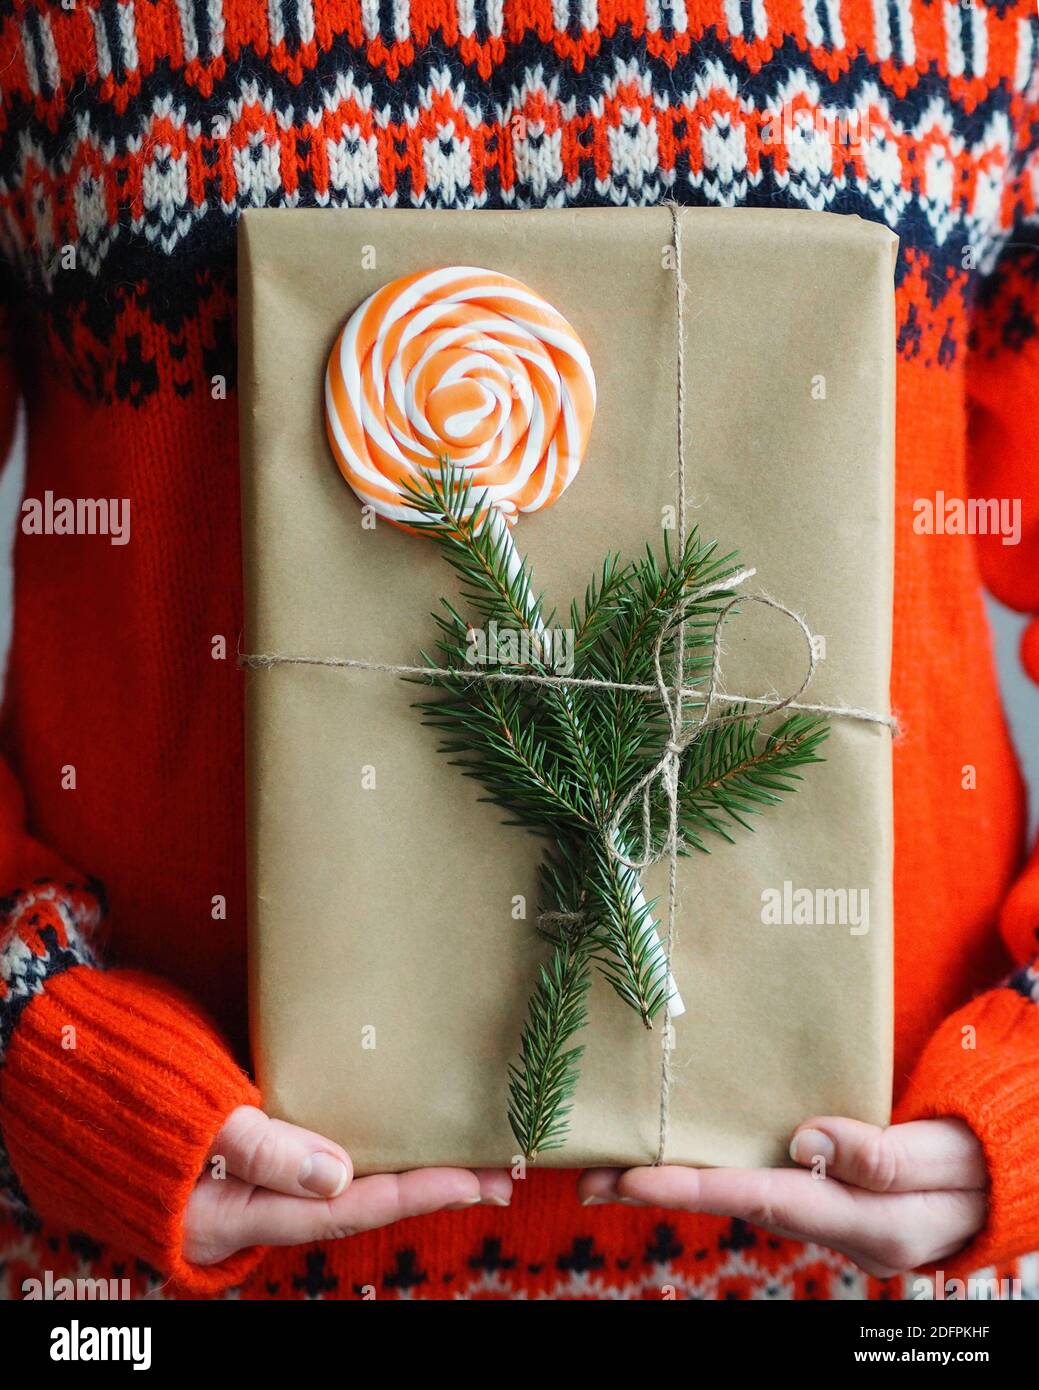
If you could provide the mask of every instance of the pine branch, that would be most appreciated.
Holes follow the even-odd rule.
[[[618,556],[611,554],[604,560],[601,572],[587,587],[582,606],[574,599],[571,604],[570,620],[574,638],[574,653],[575,667],[594,654],[600,641],[619,617],[631,577],[632,565],[622,566]]]
[[[579,933],[563,931],[547,964],[540,966],[538,982],[532,994],[521,1039],[520,1061],[509,1068],[509,1123],[524,1153],[532,1162],[541,1153],[564,1145],[583,1046],[566,1046],[587,1021],[587,995],[590,983],[589,944]]]
[[[613,603],[615,616],[594,645],[575,657],[575,674],[592,676],[616,683],[650,686],[655,682],[653,651],[662,631],[671,623],[676,605],[696,589],[722,580],[736,571],[734,555],[717,557],[715,543],[704,544],[694,530],[681,553],[675,555],[665,532],[663,564],[651,551],[623,572],[623,581]],[[616,690],[600,702],[598,725],[610,744],[603,754],[610,768],[611,802],[616,803],[643,774],[650,758],[656,756],[667,735],[666,714],[651,696]],[[732,595],[721,592],[689,606],[685,623],[684,679],[688,685],[706,674],[717,611]],[[665,672],[673,665],[676,632],[670,632],[662,653]]]
[[[552,956],[540,969],[523,1028],[519,1061],[509,1071],[509,1122],[529,1157],[563,1144],[583,1048],[569,1045],[586,1020],[591,966],[595,962],[618,996],[649,1026],[666,1002],[668,983],[660,977],[653,905],[634,907],[637,875],[618,862],[608,847],[615,808],[659,757],[669,732],[666,713],[652,693],[472,680],[470,623],[450,602],[441,600],[433,665],[452,673],[415,678],[436,688],[437,696],[419,702],[425,721],[445,734],[441,747],[515,823],[545,838],[551,846],[541,866],[541,934],[551,943]],[[671,680],[681,633],[684,681],[693,685],[709,673],[717,614],[732,595],[723,590],[687,605],[681,625],[675,621],[676,606],[703,586],[723,583],[737,571],[734,555],[720,556],[694,532],[679,554],[665,541],[662,561],[652,551],[627,566],[611,554],[579,602],[570,604],[576,676],[646,687],[655,683],[654,647],[660,641],[662,668]],[[732,840],[734,827],[752,828],[751,816],[794,790],[828,732],[824,721],[796,714],[767,734],[758,718],[709,725],[684,753],[680,773],[678,814],[685,845],[705,850],[708,834]],[[512,555],[508,540],[464,478],[445,461],[426,489],[410,488],[418,529],[430,535],[459,576],[463,598],[475,612],[529,636],[529,658],[499,667],[542,675],[556,674],[544,662],[539,636],[543,600],[531,587],[531,569]],[[656,848],[664,842],[668,809],[658,782],[651,791],[651,831]],[[621,828],[626,843],[641,844],[641,803],[636,797]]]
[[[441,699],[419,702],[427,722],[453,735],[440,745],[468,775],[477,778],[489,793],[487,798],[509,812],[514,822],[554,839],[557,853],[542,866],[542,887],[548,890],[549,912],[562,913],[570,903],[579,914],[585,901],[582,846],[598,832],[594,795],[599,773],[584,745],[566,691],[467,680],[461,668],[469,667],[469,626],[453,606],[446,603],[438,616],[437,665],[461,671],[459,677],[428,677],[441,691]],[[567,1045],[585,1023],[592,935],[576,920],[552,933],[553,954],[539,970],[521,1037],[519,1062],[509,1068],[509,1122],[528,1158],[563,1144],[583,1047]],[[533,597],[528,566],[509,567],[504,541],[493,534],[487,517],[474,522],[471,490],[442,464],[440,479],[414,498],[424,528],[459,574],[464,595],[476,612],[529,633],[537,626],[542,608],[541,596]],[[590,641],[608,606],[615,581],[608,561],[599,584],[589,588],[582,641]],[[528,670],[545,674],[536,643]],[[568,843],[567,831],[578,834],[576,845]]]
[[[505,623],[521,631],[530,630],[535,614],[543,615],[543,597],[534,590],[529,562],[522,556],[515,575],[509,574],[509,542],[493,527],[490,507],[480,505],[480,495],[473,497],[472,482],[442,458],[438,478],[428,477],[426,489],[404,482],[403,487],[416,514],[413,527],[438,543],[443,557],[459,574],[461,591],[466,600],[483,618]],[[550,626],[555,614],[542,618]]]
[[[801,768],[824,761],[818,751],[830,731],[823,718],[796,713],[766,735],[759,720],[709,726],[688,750],[681,767],[679,793],[679,816],[682,835],[691,847],[707,852],[704,834],[712,834],[732,843],[734,825],[752,832],[754,826],[750,819],[794,791],[801,780]],[[737,706],[731,712],[747,713],[745,707]]]
[[[600,971],[622,1001],[639,1015],[648,1029],[668,998],[667,979],[655,979],[654,961],[659,945],[653,913],[654,901],[636,910],[634,903],[638,875],[634,871],[619,863],[606,851],[604,841],[596,839],[594,861],[590,867],[588,881],[588,911],[595,924],[593,931],[597,951],[596,958]]]
[[[663,634],[662,665],[666,672],[673,663],[678,632],[672,620],[677,605],[701,587],[722,581],[737,570],[734,555],[718,556],[715,543],[704,544],[695,530],[679,553],[674,552],[665,533],[662,563],[649,547],[644,557],[620,572],[611,598],[612,618],[602,623],[596,640],[575,659],[575,672],[623,684],[651,685],[655,683],[654,647]],[[620,998],[637,1012],[648,1027],[667,1000],[667,984],[654,973],[653,962],[658,946],[652,911],[633,911],[630,891],[624,891],[634,875],[604,851],[598,874],[601,917],[597,936],[607,953],[599,968]],[[609,771],[608,826],[615,806],[658,757],[668,734],[666,715],[654,698],[632,692],[614,691],[600,698],[596,718],[585,718],[599,733],[598,754]],[[724,590],[688,606],[684,623],[684,678],[689,683],[708,671],[717,611],[732,595]],[[641,803],[633,805],[621,832],[627,844],[641,841]]]
[[[425,712],[425,724],[451,732],[452,738],[441,741],[440,752],[462,755],[450,759],[466,775],[477,779],[489,794],[482,798],[510,812],[511,822],[546,834],[546,828],[593,831],[596,825],[582,785],[554,757],[535,723],[526,717],[521,687],[489,682],[474,683],[461,690],[449,690],[450,678],[436,678],[436,683],[449,691],[446,699],[417,702],[417,707]]]
[[[419,517],[415,525],[440,545],[443,555],[461,576],[464,595],[487,620],[503,621],[529,638],[534,657],[526,668],[536,674],[555,674],[536,656],[542,646],[538,626],[551,626],[555,614],[542,619],[543,599],[532,590],[530,568],[525,558],[510,568],[508,540],[491,525],[490,509],[473,499],[471,482],[458,476],[444,459],[439,478],[428,479],[428,491],[407,487]],[[534,696],[529,688],[522,694],[529,717],[537,719],[539,731],[564,775],[585,789],[598,822],[603,822],[606,808],[602,788],[602,773],[579,716],[578,701],[568,688],[542,686]],[[469,665],[462,652],[440,648],[441,654],[455,658],[447,664]],[[459,615],[450,610],[455,641],[461,636]],[[451,622],[439,619],[442,636],[451,631]]]

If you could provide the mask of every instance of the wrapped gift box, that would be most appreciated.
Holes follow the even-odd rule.
[[[431,1164],[508,1165],[518,1148],[507,1122],[507,1065],[515,1058],[529,991],[548,948],[535,931],[539,842],[511,826],[446,759],[412,707],[417,688],[385,673],[290,664],[246,671],[253,1047],[258,1079],[271,1112],[341,1141],[362,1173]],[[548,597],[569,603],[612,549],[630,557],[659,542],[676,504],[676,317],[671,213],[661,209],[489,212],[249,210],[240,229],[240,394],[247,616],[244,651],[409,664],[432,643],[431,610],[455,585],[433,545],[381,523],[369,528],[330,456],[321,419],[324,361],[343,321],[371,291],[397,276],[446,264],[481,265],[524,280],[565,314],[585,341],[598,379],[598,410],[579,478],[553,509],[520,517],[515,537]],[[892,597],[894,236],[857,218],[771,210],[682,210],[689,521],[757,570],[756,586],[803,613],[822,642],[810,700],[887,711]],[[816,1112],[887,1122],[891,1087],[892,850],[891,735],[885,726],[836,718],[821,767],[807,769],[802,790],[759,818],[755,833],[680,860],[675,972],[688,1012],[675,1022],[667,1160],[706,1165],[781,1164],[793,1126]],[[645,1031],[597,974],[568,1143],[540,1160],[553,1165],[644,1164],[658,1153],[661,1030]],[[751,694],[795,690],[804,672],[804,644],[776,614],[753,605],[726,626],[724,675],[728,690]],[[666,865],[644,874],[647,892],[666,896]]]

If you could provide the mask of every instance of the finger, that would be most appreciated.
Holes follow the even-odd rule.
[[[341,1238],[440,1210],[467,1208],[481,1202],[482,1188],[479,1176],[468,1169],[424,1169],[400,1174],[384,1174],[355,1179],[338,1198],[320,1203],[256,1189],[237,1219],[235,1234],[236,1248],[255,1244],[288,1245]]]
[[[799,1126],[791,1141],[790,1154],[795,1161],[860,1188],[875,1192],[938,1191],[983,1189],[988,1184],[983,1148],[973,1131],[961,1120],[949,1118],[919,1121],[882,1128],[843,1117],[821,1117]]]
[[[617,1185],[621,1176],[625,1170],[618,1168],[593,1168],[584,1171],[579,1177],[577,1186],[578,1198],[583,1206],[592,1206],[618,1201]]]
[[[242,1106],[233,1111],[215,1140],[211,1157],[224,1156],[228,1173],[249,1184],[291,1196],[334,1198],[344,1191],[353,1176],[352,1163],[345,1150],[318,1134],[270,1117],[257,1108]]]
[[[511,1203],[513,1184],[509,1170],[493,1169],[475,1169],[475,1173],[479,1182],[480,1190],[480,1204],[488,1206],[508,1207]]]
[[[786,1169],[693,1169],[672,1165],[628,1170],[618,1178],[616,1200],[626,1198],[665,1208],[736,1218],[781,1235],[827,1244],[862,1245],[870,1218],[878,1218],[855,1199],[882,1200],[874,1194],[854,1193],[838,1181],[822,1181],[805,1172]]]
[[[846,1254],[870,1273],[888,1275],[939,1259],[961,1248],[984,1224],[987,1202],[982,1191],[952,1192],[875,1193],[849,1187],[837,1179],[822,1180],[796,1170],[701,1170],[666,1166],[630,1170],[619,1177],[616,1195],[663,1207],[737,1218],[781,1236],[825,1245]]]
[[[508,1173],[497,1170],[471,1170],[440,1168],[418,1170],[397,1174],[381,1174],[358,1179],[347,1192],[332,1205],[353,1232],[365,1231],[442,1209],[462,1210],[478,1204],[499,1205],[511,1199],[511,1180]]]

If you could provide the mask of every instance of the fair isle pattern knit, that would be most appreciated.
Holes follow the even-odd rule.
[[[900,234],[900,347],[949,365],[963,349],[968,308],[1005,247],[1039,239],[1039,137],[1035,117],[1039,22],[1028,0],[960,4],[949,0],[585,0],[268,0],[100,0],[76,5],[17,4],[0,19],[5,134],[0,162],[0,232],[6,257],[52,319],[56,345],[87,391],[137,401],[163,389],[185,394],[226,365],[231,339],[230,261],[235,216],[249,206],[401,206],[457,208],[649,204],[670,196],[687,203],[823,208],[882,220]],[[91,292],[102,275],[114,291],[101,299]]]
[[[1035,340],[1039,247],[1039,23],[1030,0],[461,0],[0,0],[0,240],[10,301],[32,317],[52,368],[91,401],[134,407],[208,395],[212,375],[234,381],[234,227],[241,209],[256,206],[491,208],[646,205],[671,197],[685,204],[819,208],[883,221],[902,238],[897,275],[898,350],[903,361],[946,379],[953,410],[967,353],[1013,348]],[[258,1298],[358,1298],[371,1286],[379,1297],[637,1298],[870,1298],[920,1296],[914,1276],[880,1282],[830,1250],[771,1237],[738,1221],[722,1223],[708,1240],[651,1211],[604,1247],[570,1216],[552,1246],[538,1224],[477,1212],[491,1233],[443,1256],[407,1228],[370,1244],[348,1274],[325,1247],[292,1251],[250,1276],[243,1295]],[[49,978],[90,961],[88,945],[100,910],[91,892],[38,883],[8,905],[0,974],[0,1044]],[[163,1280],[145,1265],[86,1237],[47,1232],[23,1209],[0,1225],[0,1298],[20,1298],[23,1279],[47,1267],[58,1277],[130,1278],[135,1296],[164,1296]],[[1039,1001],[1035,969],[1020,969],[998,993]],[[1039,1297],[1039,1262],[1031,1256],[1016,1264],[1023,1296]],[[535,1172],[528,1187],[546,1194],[548,1181]]]
[[[650,1224],[645,1241],[620,1255],[608,1255],[590,1239],[576,1241],[545,1269],[533,1273],[498,1239],[477,1242],[464,1268],[433,1277],[413,1247],[404,1244],[389,1263],[344,1289],[319,1249],[299,1253],[290,1288],[273,1281],[247,1293],[251,1298],[323,1300],[361,1297],[365,1287],[376,1290],[378,1299],[464,1299],[625,1301],[630,1300],[753,1300],[770,1302],[824,1299],[860,1301],[873,1298],[922,1300],[932,1297],[934,1278],[912,1274],[881,1282],[866,1275],[834,1251],[806,1244],[779,1258],[780,1241],[765,1243],[741,1222],[731,1223],[719,1259],[700,1273],[707,1251],[688,1252],[668,1222]],[[163,1280],[143,1264],[114,1259],[87,1237],[73,1236],[50,1248],[41,1264],[35,1234],[23,1230],[0,1244],[0,1301],[23,1298],[22,1281],[38,1276],[41,1268],[50,1270],[54,1278],[128,1280],[132,1298],[163,1299],[171,1295]],[[984,1270],[966,1287],[966,1298],[976,1301],[1000,1298],[1039,1300],[1039,1255],[1019,1259],[1013,1272]]]

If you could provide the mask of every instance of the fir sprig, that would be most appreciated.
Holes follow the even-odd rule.
[[[521,1039],[519,1062],[509,1067],[509,1123],[525,1155],[532,1160],[545,1151],[561,1147],[565,1142],[573,1095],[577,1084],[583,1045],[569,1046],[571,1040],[587,1022],[587,998],[590,982],[590,945],[578,931],[569,931],[556,943],[549,961],[539,967],[539,978],[532,993]]]
[[[668,734],[667,714],[653,694],[555,683],[539,685],[472,679],[470,619],[445,598],[436,617],[437,640],[428,680],[438,695],[418,702],[426,721],[444,733],[441,748],[509,819],[546,841],[540,876],[539,929],[552,948],[532,991],[516,1064],[509,1071],[509,1121],[528,1157],[564,1144],[583,1049],[572,1041],[585,1023],[591,970],[596,965],[614,991],[650,1027],[667,1002],[668,987],[654,963],[658,948],[652,905],[635,908],[636,875],[611,852],[609,835],[618,807],[658,758]],[[665,539],[661,558],[651,550],[630,564],[609,555],[582,597],[569,605],[575,678],[649,687],[655,683],[654,650],[659,642],[664,673],[673,680],[681,638],[683,685],[694,686],[709,674],[719,612],[734,594],[723,586],[739,570],[734,554],[724,555],[694,532],[678,551]],[[705,725],[681,755],[677,809],[682,853],[753,828],[751,817],[796,789],[804,766],[821,760],[819,749],[829,730],[823,720],[796,712],[774,728],[742,706]],[[498,667],[535,676],[555,675],[544,659],[538,631],[551,625],[526,560],[516,560],[505,534],[468,480],[445,460],[426,488],[409,488],[416,529],[432,538],[458,575],[464,606],[486,623],[493,621],[529,635],[528,660]],[[670,809],[659,783],[650,792],[651,852],[665,844]],[[635,797],[620,827],[625,842],[642,844],[642,798]],[[699,589],[722,586],[698,600]]]
[[[755,721],[709,725],[691,747],[681,767],[678,802],[680,827],[686,843],[698,849],[707,849],[702,835],[709,833],[733,843],[733,826],[753,830],[749,817],[779,803],[783,796],[795,790],[804,766],[823,761],[818,751],[830,731],[825,721],[821,718],[797,713],[766,734]],[[747,714],[744,705],[728,713]]]

